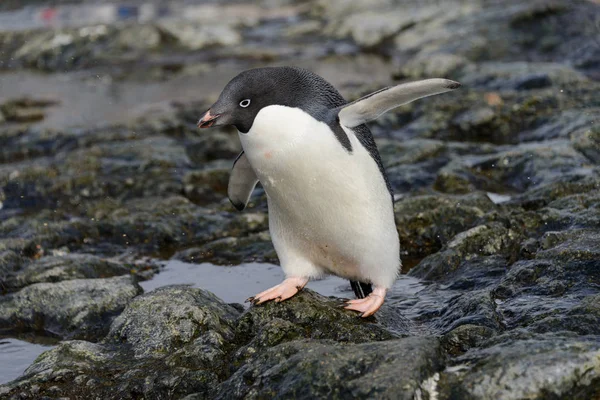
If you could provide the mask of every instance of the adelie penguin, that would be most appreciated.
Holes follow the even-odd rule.
[[[237,127],[243,150],[234,163],[228,187],[228,197],[238,210],[244,209],[256,184],[260,181],[267,195],[271,237],[286,277],[283,282],[254,296],[252,300],[256,305],[270,300],[283,301],[293,296],[312,279],[332,274],[349,279],[358,299],[347,301],[346,308],[360,312],[364,318],[374,314],[383,303],[387,291],[397,278],[401,267],[399,239],[395,224],[391,189],[372,135],[365,123],[394,108],[420,98],[453,90],[460,87],[459,83],[444,79],[430,79],[384,88],[348,104],[333,86],[319,76],[307,70],[293,67],[271,67],[254,69],[240,73],[227,84],[217,100],[197,123],[200,128],[228,125]]]

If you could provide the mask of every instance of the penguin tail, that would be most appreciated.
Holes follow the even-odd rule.
[[[370,283],[366,283],[358,281],[350,281],[351,287],[355,294],[357,298],[361,299],[366,297],[373,291],[372,286]]]

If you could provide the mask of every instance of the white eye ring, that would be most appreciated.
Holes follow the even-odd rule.
[[[245,99],[243,100],[238,104],[242,107],[245,108],[249,106],[251,102],[251,100],[249,99]]]

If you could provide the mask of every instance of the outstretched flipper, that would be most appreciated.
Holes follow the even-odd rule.
[[[341,124],[348,128],[353,128],[360,125],[377,118],[386,112],[401,105],[406,104],[415,100],[425,97],[450,91],[459,88],[461,84],[451,80],[436,78],[407,83],[385,88],[365,96],[347,105],[342,107],[338,114]]]
[[[258,182],[258,180],[243,150],[234,162],[231,173],[228,186],[228,195],[229,199],[236,209],[243,210],[246,206],[255,187]]]

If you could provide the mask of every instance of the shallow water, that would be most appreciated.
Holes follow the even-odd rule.
[[[280,283],[285,278],[282,269],[277,265],[262,263],[248,263],[235,266],[219,266],[208,263],[196,264],[187,263],[176,260],[168,261],[164,268],[153,279],[139,283],[147,293],[159,287],[177,284],[183,284],[208,290],[216,295],[227,303],[243,303],[249,297]],[[324,279],[310,282],[307,287],[323,295],[349,298],[353,297],[353,293],[347,280],[331,276]]]
[[[60,103],[45,109],[46,118],[35,126],[58,129],[79,126],[89,128],[93,126],[122,123],[133,120],[156,107],[160,108],[173,101],[188,101],[198,99],[208,95],[216,97],[235,71],[232,67],[223,66],[204,75],[179,77],[165,81],[144,82],[128,81],[114,81],[107,75],[83,76],[77,73],[55,74],[50,75],[31,72],[13,72],[0,74],[0,102],[13,98],[27,97],[57,99]],[[206,110],[197,110],[199,115]]]
[[[8,382],[18,377],[24,372],[26,368],[30,366],[37,357],[44,352],[53,348],[52,341],[47,342],[42,340],[46,344],[33,343],[13,338],[0,338],[0,384]]]
[[[279,266],[265,263],[247,263],[235,266],[220,266],[207,263],[193,264],[171,259],[153,279],[139,283],[146,292],[168,285],[182,284],[205,289],[213,293],[228,303],[243,303],[249,297],[254,295],[279,283],[284,279],[283,271]],[[412,305],[413,301],[423,289],[427,288],[427,284],[417,278],[401,275],[389,292],[388,297],[389,302],[410,313],[411,305],[402,304],[407,300]],[[333,296],[343,298],[355,298],[348,280],[333,276],[328,276],[323,279],[310,281],[307,287],[325,296]]]

